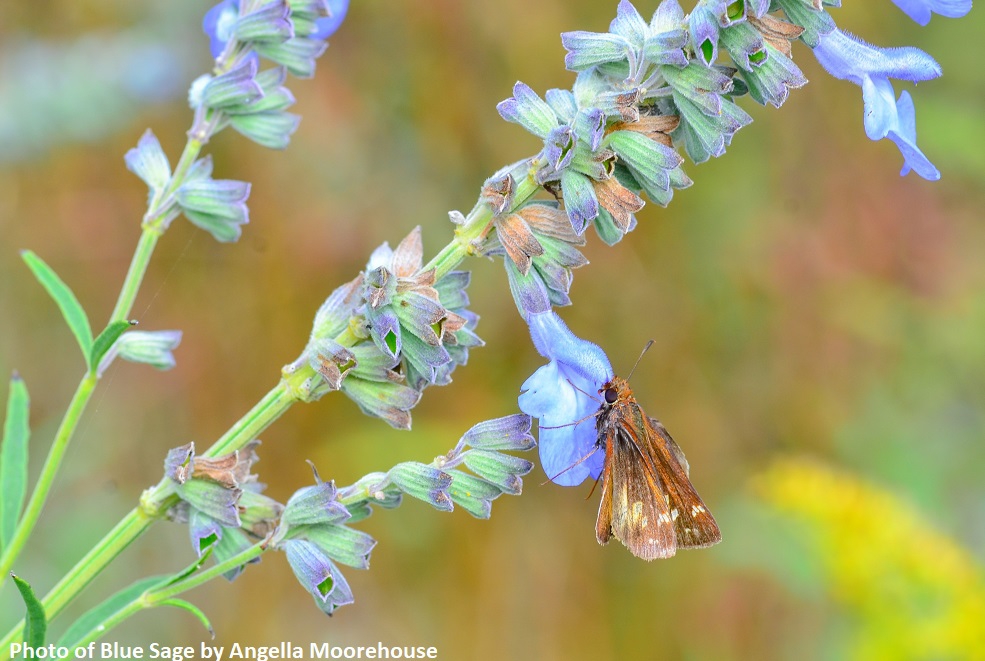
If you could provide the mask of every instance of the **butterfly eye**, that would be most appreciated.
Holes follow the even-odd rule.
[[[615,389],[611,388],[607,388],[604,392],[604,399],[607,404],[614,404],[618,398],[618,395]]]

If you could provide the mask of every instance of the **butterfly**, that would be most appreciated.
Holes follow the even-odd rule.
[[[699,548],[713,545],[721,541],[721,532],[714,518],[697,493],[689,479],[689,466],[681,449],[660,422],[648,416],[638,404],[627,380],[615,376],[598,390],[602,402],[596,418],[596,450],[604,448],[605,453],[602,473],[601,499],[596,526],[596,535],[600,544],[606,544],[613,535],[636,556],[647,561],[674,556],[678,548]]]

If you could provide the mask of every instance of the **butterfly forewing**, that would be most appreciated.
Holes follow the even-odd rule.
[[[660,422],[644,415],[646,431],[649,441],[639,446],[642,453],[650,455],[650,460],[656,468],[657,473],[663,477],[663,484],[675,530],[677,546],[681,548],[699,548],[713,545],[721,541],[721,532],[715,520],[690,482],[687,462],[678,460],[678,456],[683,460],[683,453]]]

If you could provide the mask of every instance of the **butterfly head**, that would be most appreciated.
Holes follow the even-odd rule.
[[[613,377],[610,381],[606,382],[598,391],[602,402],[601,409],[608,410],[613,407],[635,401],[633,395],[628,383],[625,379],[618,377]]]

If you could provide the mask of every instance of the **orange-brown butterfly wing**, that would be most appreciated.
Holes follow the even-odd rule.
[[[681,548],[699,548],[713,545],[721,541],[721,533],[718,524],[694,488],[689,478],[688,465],[683,453],[660,422],[643,414],[644,426],[647,439],[638,446],[662,479],[670,514],[676,535],[676,545]]]
[[[611,478],[610,515],[612,533],[635,555],[647,561],[674,556],[677,547],[675,530],[659,475],[650,469],[636,439],[637,430],[630,426],[622,425],[613,428],[611,435]]]

